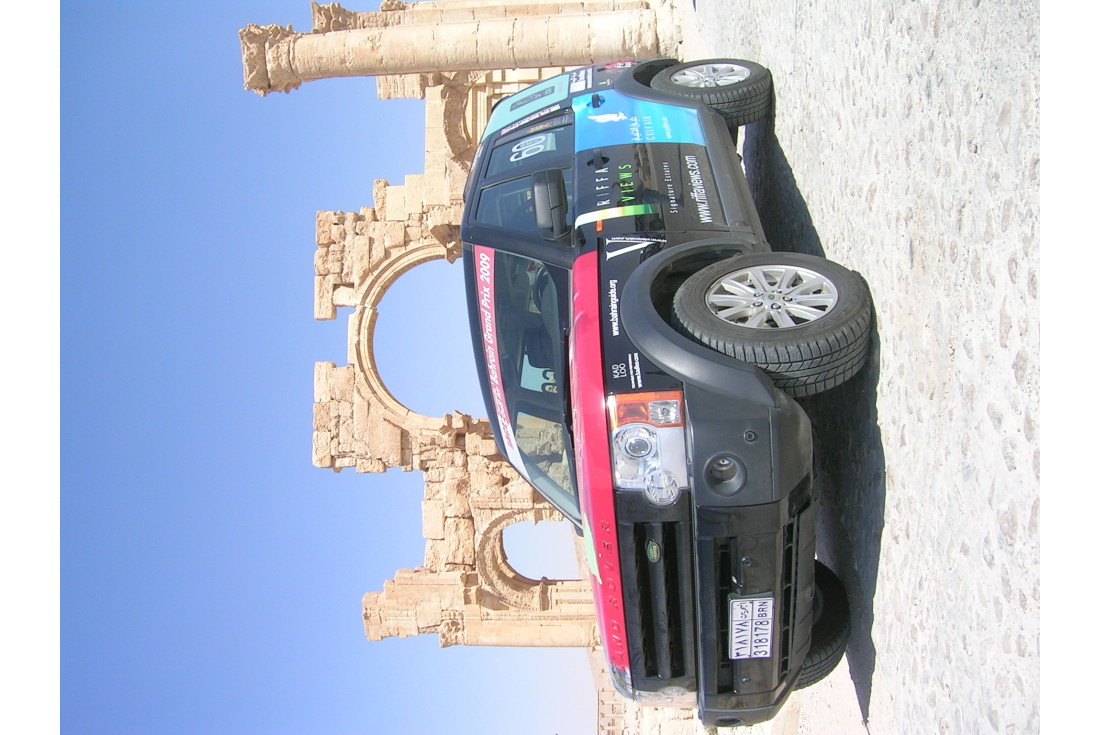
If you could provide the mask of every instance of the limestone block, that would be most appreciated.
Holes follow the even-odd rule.
[[[352,418],[355,434],[365,441],[370,436],[371,428],[370,420],[371,410],[371,399],[357,390],[352,405],[353,407]]]
[[[465,444],[468,453],[471,457],[484,454],[482,446],[487,441],[491,443],[492,439],[486,439],[479,435],[470,433],[466,435]]]
[[[482,9],[479,8],[475,17],[475,12],[473,8],[452,8],[445,5],[440,7],[437,19],[431,22],[436,23],[467,22],[483,18]]]
[[[342,223],[343,217],[339,215],[334,221],[331,227],[331,241],[334,243],[338,243],[344,241],[346,237],[346,233],[343,222]]]
[[[510,17],[509,8],[503,5],[490,5],[486,6],[482,6],[477,9],[476,16],[477,20],[486,19],[501,19]]]
[[[403,432],[401,428],[389,422],[383,422],[378,451],[381,460],[392,467],[400,467],[407,470],[403,447]]]
[[[425,182],[423,174],[413,174],[405,177],[403,190],[404,198],[405,210],[403,219],[407,219],[407,215],[412,212],[418,212],[423,211],[424,205],[424,198],[423,191]]]
[[[338,286],[331,291],[331,303],[336,307],[354,307],[358,305],[358,301],[355,290],[348,286]]]
[[[382,179],[377,179],[373,181],[372,196],[375,206],[375,213],[378,220],[381,221],[386,219],[387,200],[389,187],[389,181]]]
[[[440,171],[437,175],[431,176],[427,176],[422,180],[421,185],[420,201],[423,202],[424,207],[441,206],[446,206],[450,204],[451,200],[446,179]]]
[[[328,263],[328,245],[319,245],[314,252],[314,270],[316,275],[323,276],[329,274]]]
[[[462,565],[473,568],[475,558],[474,547],[474,525],[471,518],[447,518],[445,522],[445,558],[448,565]]]
[[[330,211],[318,211],[315,218],[316,240],[318,246],[323,246],[331,244],[333,242],[331,230],[335,213]]]
[[[334,368],[329,376],[329,388],[331,396],[334,400],[345,401],[350,401],[353,395],[354,377],[354,370],[350,367]]]
[[[403,186],[395,186],[387,185],[385,189],[385,199],[384,210],[382,213],[384,220],[388,222],[396,221],[405,219],[405,192]]]
[[[364,459],[360,458],[355,465],[356,473],[383,473],[388,469],[379,459]]]
[[[445,560],[446,548],[443,539],[427,539],[425,546],[424,562],[424,566],[432,570],[443,570],[445,565]]]
[[[465,451],[454,451],[450,453],[450,461],[455,468],[461,469],[468,478],[469,474],[468,469],[468,457]]]
[[[405,227],[405,217],[403,212],[401,218],[385,222],[381,227],[382,238],[387,248],[399,250],[406,246]]]
[[[314,277],[314,319],[319,320],[332,320],[336,318],[337,310],[333,297],[333,278],[328,275]]]
[[[443,501],[438,499],[426,500],[422,502],[422,533],[425,539],[442,539],[444,536],[444,508]]]
[[[341,454],[350,454],[354,452],[354,434],[350,422],[342,421],[338,421],[336,428],[336,435],[337,451]],[[353,466],[349,464],[344,466]]]
[[[332,421],[331,410],[331,404],[327,402],[320,402],[313,405],[313,427],[315,431],[327,431],[330,427]]]
[[[331,451],[331,434],[326,431],[314,431],[312,441],[312,462],[315,467],[322,468],[329,468],[333,466],[333,459]]]
[[[351,274],[355,270],[355,266],[348,264],[348,261],[360,262],[368,260],[370,251],[371,239],[369,235],[369,225],[371,224],[364,221],[360,221],[355,224],[356,233],[350,237],[347,244],[349,255],[344,258],[345,264],[342,270],[346,276]],[[347,282],[353,282],[350,278]],[[358,232],[361,228],[363,232]]]
[[[465,627],[463,621],[458,618],[450,618],[444,620],[441,624],[438,632],[440,647],[447,647],[455,645],[466,645],[467,641]]]
[[[468,475],[458,478],[450,478],[444,481],[442,497],[445,514],[449,517],[468,517],[470,513],[470,485]]]
[[[443,620],[443,612],[437,600],[433,598],[432,600],[420,602],[416,607],[415,616],[416,625],[420,631],[432,631],[436,630]]]
[[[314,370],[314,401],[317,402],[331,400],[332,396],[331,387],[331,381],[332,373],[335,369],[335,363],[329,362],[316,362]]]

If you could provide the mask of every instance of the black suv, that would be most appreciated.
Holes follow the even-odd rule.
[[[602,640],[617,689],[639,702],[697,706],[706,725],[750,724],[772,718],[791,691],[824,678],[841,660],[848,635],[848,602],[837,576],[815,560],[816,493],[810,420],[795,399],[832,388],[859,371],[866,360],[871,324],[870,296],[861,277],[823,258],[770,251],[735,147],[736,129],[769,114],[772,96],[771,74],[758,64],[743,60],[659,61],[601,64],[568,72],[503,100],[495,107],[472,167],[461,231],[470,320],[480,378],[500,453],[550,502],[575,524],[587,547]]]

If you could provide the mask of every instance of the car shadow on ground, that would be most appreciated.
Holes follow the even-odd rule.
[[[818,557],[841,577],[849,593],[852,616],[852,633],[847,650],[848,663],[863,719],[867,720],[876,656],[871,634],[884,518],[885,492],[885,460],[876,406],[880,350],[872,295],[871,345],[867,365],[854,377],[835,389],[800,401],[813,423],[816,460],[821,471]],[[798,252],[827,257],[791,168],[774,132],[774,112],[767,118],[742,129],[744,163],[751,190],[766,235],[774,250]]]

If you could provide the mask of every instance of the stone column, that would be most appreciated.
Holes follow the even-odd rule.
[[[439,2],[402,3],[398,1],[383,3],[381,12],[358,12],[345,9],[337,3],[322,5],[315,2],[311,3],[313,31],[319,33],[357,28],[386,27],[402,24],[436,24],[467,20],[482,20],[492,18],[512,18],[531,15],[556,16],[580,14],[591,14],[623,10],[644,10],[652,7],[650,0],[527,0],[521,3],[502,4],[501,0],[443,0]]]
[[[660,55],[656,12],[646,9],[560,16],[526,16],[429,25],[399,25],[299,35],[286,27],[250,25],[240,32],[245,73],[245,87],[263,95],[273,91],[290,91],[305,81],[334,77],[373,76],[438,71],[463,71],[584,65],[625,58],[646,58]]]

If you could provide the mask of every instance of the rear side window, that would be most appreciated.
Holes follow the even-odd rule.
[[[535,170],[544,167],[539,165],[540,159],[551,158],[561,152],[566,152],[571,142],[567,131],[561,128],[538,132],[506,143],[496,147],[491,154],[486,173],[486,178],[493,178],[506,171],[527,166],[527,170]]]

